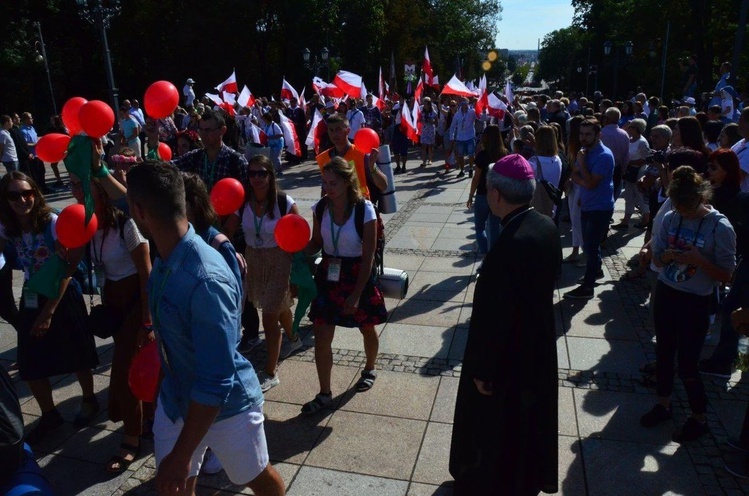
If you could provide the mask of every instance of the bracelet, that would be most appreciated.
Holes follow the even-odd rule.
[[[106,166],[102,163],[101,167],[95,170],[92,170],[92,176],[96,178],[103,178],[110,174],[110,172]]]

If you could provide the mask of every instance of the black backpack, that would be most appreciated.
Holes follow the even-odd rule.
[[[377,225],[376,245],[372,270],[375,276],[382,274],[384,270],[384,247],[385,243],[384,232],[384,226],[378,211],[376,218]],[[363,231],[365,207],[364,199],[355,204],[354,213],[354,224],[358,235],[363,241]],[[325,195],[320,200],[315,207],[315,216],[321,224],[325,209],[328,204],[328,199]]]
[[[23,438],[24,426],[19,400],[13,382],[4,368],[0,366],[0,488],[4,485],[21,465],[24,458]]]

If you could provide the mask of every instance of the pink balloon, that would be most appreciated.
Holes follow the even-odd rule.
[[[98,222],[95,214],[93,214],[87,225],[85,222],[85,206],[82,204],[73,204],[62,210],[58,217],[55,227],[57,237],[61,245],[67,248],[75,248],[83,246],[92,239],[98,227]]]
[[[370,153],[374,149],[379,147],[380,143],[379,135],[371,128],[361,128],[355,133],[354,142],[355,147],[364,153]]]
[[[146,113],[151,117],[157,119],[162,119],[167,117],[172,114],[179,103],[179,93],[176,87],[170,81],[156,81],[150,85],[146,91],[144,98],[144,102]]]
[[[103,101],[95,100],[88,102],[81,107],[78,116],[82,129],[89,137],[96,138],[100,138],[106,135],[112,128],[115,122],[115,114],[111,107]]]
[[[79,134],[82,130],[78,115],[82,106],[88,102],[85,98],[79,97],[73,97],[64,104],[61,114],[63,122],[71,136]]]
[[[216,183],[210,193],[211,202],[215,210],[218,215],[228,215],[234,212],[240,208],[244,202],[245,198],[245,194],[243,186],[238,180],[231,178],[224,178]]]
[[[50,163],[55,163],[64,159],[71,137],[67,135],[59,133],[50,133],[40,138],[36,145],[35,150],[37,155],[42,161]]]

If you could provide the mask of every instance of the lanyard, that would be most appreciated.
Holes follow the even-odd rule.
[[[694,234],[693,240],[692,241],[692,245],[696,246],[697,239],[705,218],[705,215],[700,220],[697,229]],[[674,237],[675,241],[678,241],[681,229],[683,218],[680,214],[679,216],[679,223],[677,227],[676,233]]]
[[[265,216],[265,215],[259,217],[259,222],[258,220],[258,216],[252,208],[253,214],[253,221],[255,229],[256,239],[256,240],[260,240],[261,238],[261,232],[262,226]]]
[[[328,210],[330,218],[330,225],[331,235],[334,251],[334,256],[337,257],[339,256],[338,243],[343,226],[339,226],[336,234],[334,227],[335,225],[333,216],[332,207],[329,207]]]
[[[207,157],[207,153],[205,153],[204,158],[203,177],[207,184],[210,190],[214,183],[214,175],[216,162],[218,161],[218,155],[215,161],[210,162],[210,176],[208,176],[208,172],[209,162]]]

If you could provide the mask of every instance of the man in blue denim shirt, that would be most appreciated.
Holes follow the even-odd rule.
[[[159,345],[163,373],[154,425],[154,444],[157,467],[156,487],[163,494],[182,493],[193,494],[203,455],[208,445],[220,460],[233,483],[250,487],[256,495],[284,495],[284,484],[278,473],[269,463],[263,424],[263,398],[253,366],[236,350],[240,335],[242,288],[219,253],[202,240],[187,221],[183,178],[178,169],[165,163],[148,162],[128,171],[128,202],[132,216],[143,233],[155,243],[159,256],[153,268],[148,287],[149,305]]]

